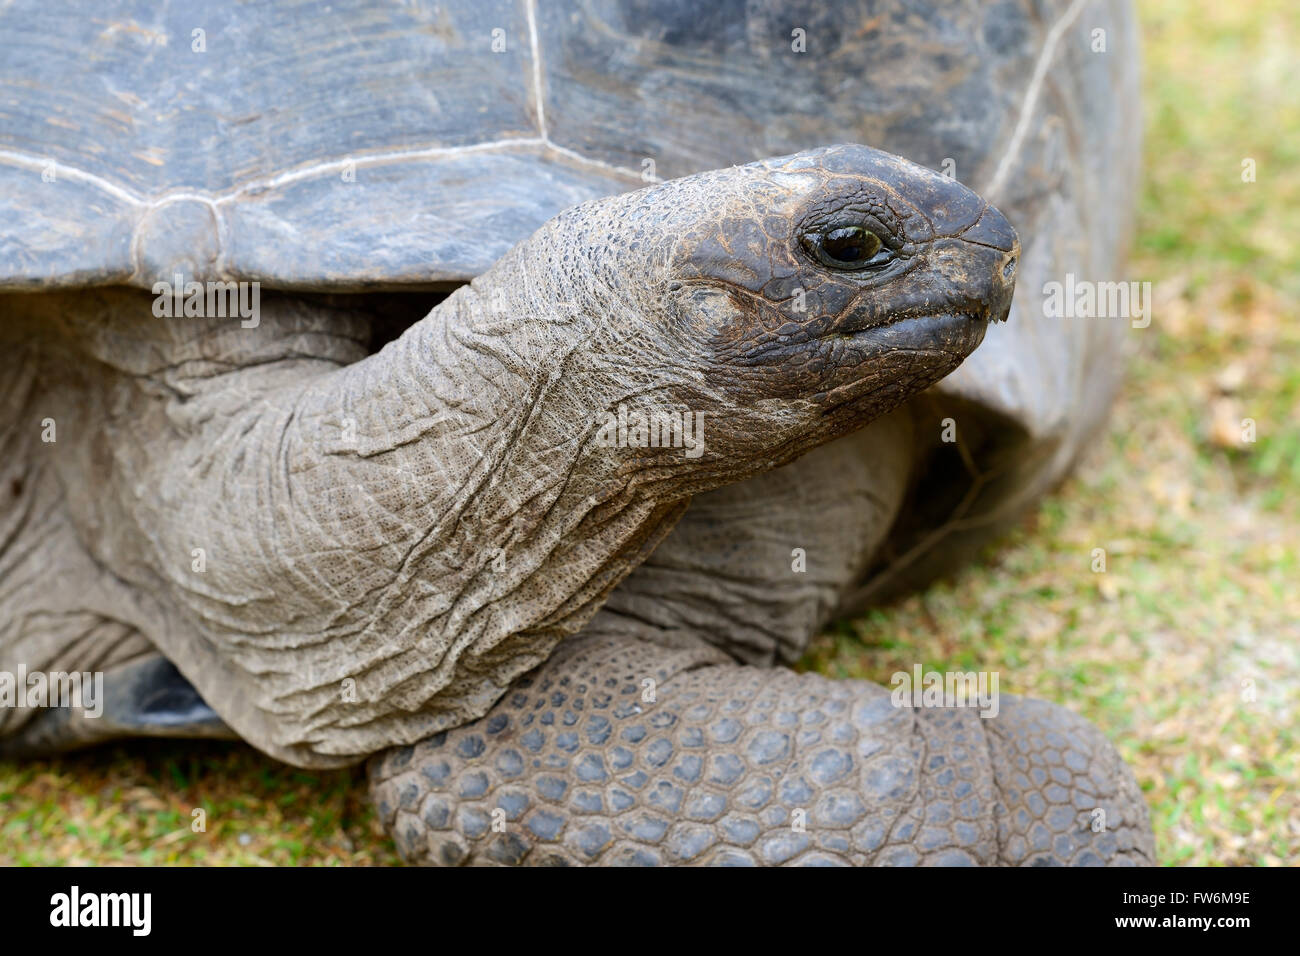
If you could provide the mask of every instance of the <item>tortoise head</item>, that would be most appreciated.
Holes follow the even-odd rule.
[[[552,242],[543,274],[565,276],[562,299],[597,321],[587,352],[595,369],[612,356],[631,393],[651,404],[693,409],[713,418],[711,449],[735,461],[760,459],[770,466],[867,423],[954,370],[983,340],[988,323],[1007,318],[1020,248],[1014,231],[999,211],[957,181],[889,154],[860,145],[829,147],[695,175],[576,207],[551,222]]]
[[[852,418],[879,414],[955,369],[981,343],[988,323],[1008,317],[1020,247],[1014,230],[997,210],[960,183],[895,156],[862,146],[835,146],[711,173],[710,193],[728,197],[705,211],[675,241],[667,290],[674,299],[673,318],[709,347],[708,363],[730,382],[741,402],[804,401],[825,416]],[[684,179],[693,195],[680,197],[684,207],[698,201],[698,184]]]

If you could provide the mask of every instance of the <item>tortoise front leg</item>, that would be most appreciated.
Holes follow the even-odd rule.
[[[423,864],[589,865],[668,864],[757,865],[1061,864],[1128,865],[1152,863],[1153,846],[1146,808],[1129,770],[1099,732],[1077,716],[1049,704],[1003,696],[999,716],[984,721],[974,710],[895,708],[887,690],[867,683],[737,665],[705,643],[678,637],[667,647],[630,636],[601,634],[597,617],[590,632],[564,642],[548,662],[517,683],[487,716],[471,724],[371,759],[371,794],[404,859]],[[1104,811],[1105,828],[1095,831],[1096,810]]]

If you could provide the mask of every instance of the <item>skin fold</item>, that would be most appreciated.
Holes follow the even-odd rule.
[[[954,369],[1009,310],[1019,245],[999,212],[957,182],[875,150],[847,145],[720,170],[577,206],[556,217],[381,351],[368,356],[369,320],[288,295],[265,295],[256,329],[219,319],[159,319],[146,295],[117,290],[14,298],[1,446],[22,474],[0,517],[0,668],[115,667],[160,651],[229,728],[267,753],[300,766],[341,766],[387,750],[371,764],[375,796],[405,855],[424,862],[627,862],[639,852],[674,860],[781,862],[1132,862],[1150,858],[1140,797],[1111,749],[1078,719],[1048,706],[1015,701],[985,727],[971,714],[900,712],[882,689],[730,663],[790,660],[827,617],[900,508],[907,429],[897,420],[858,432]],[[619,409],[703,413],[700,449],[603,443],[600,424]],[[768,802],[730,831],[722,821],[742,792],[702,776],[707,765],[745,790],[768,785],[789,813],[805,810],[805,843]],[[767,568],[801,545],[813,550],[816,573],[793,584]],[[871,834],[831,838],[856,794]],[[871,239],[852,269],[831,254],[863,251],[836,238],[847,228]],[[1101,808],[1113,825],[1084,837],[1077,816]],[[671,737],[669,750],[699,758],[674,765],[640,719]],[[820,713],[827,726],[796,734],[786,715]],[[0,714],[0,734],[18,735],[29,713]],[[789,482],[832,477],[797,504]],[[57,444],[35,439],[45,417],[60,423]],[[697,797],[723,810],[705,820],[683,802]],[[780,580],[781,595],[756,594],[750,582]],[[668,794],[672,774],[705,790]],[[726,555],[729,521],[747,548]],[[633,833],[629,812],[661,816]],[[574,804],[577,783],[606,786]],[[705,826],[672,843],[675,824]]]

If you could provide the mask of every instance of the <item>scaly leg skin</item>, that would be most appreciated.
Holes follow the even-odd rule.
[[[1153,862],[1153,844],[1145,805],[1130,772],[1100,733],[1074,714],[1045,703],[1002,695],[999,716],[983,720],[974,709],[896,709],[887,690],[867,683],[737,665],[705,643],[678,638],[670,648],[628,636],[591,633],[565,641],[545,664],[524,678],[481,720],[371,759],[371,793],[405,860],[423,864],[586,865],[1139,865]]]

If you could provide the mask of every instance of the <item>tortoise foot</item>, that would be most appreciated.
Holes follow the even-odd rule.
[[[1128,768],[1101,734],[1076,715],[1048,704],[1002,696],[999,716],[982,720],[975,710],[897,708],[883,687],[783,670],[737,666],[701,644],[670,648],[627,637],[586,636],[566,641],[549,661],[516,685],[484,719],[370,760],[371,793],[405,860],[420,864],[585,865],[1133,865],[1153,862],[1153,844],[1145,806]]]

